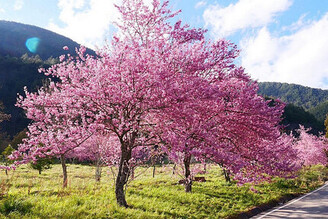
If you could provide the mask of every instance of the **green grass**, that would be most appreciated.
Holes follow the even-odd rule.
[[[173,174],[170,166],[157,168],[155,178],[152,177],[152,169],[138,168],[136,174],[143,173],[128,185],[126,197],[130,208],[119,207],[116,203],[113,184],[114,180],[109,169],[104,168],[101,183],[96,183],[94,179],[94,167],[79,165],[68,165],[68,171],[69,177],[68,188],[62,189],[62,174],[60,165],[55,165],[52,169],[44,171],[41,175],[27,166],[23,166],[12,172],[7,177],[3,171],[0,172],[0,218],[220,218],[231,217],[261,204],[276,200],[287,194],[296,194],[305,193],[319,186],[326,180],[327,168],[318,166],[302,171],[299,178],[292,180],[275,179],[272,183],[265,183],[254,186],[256,192],[251,191],[250,185],[239,186],[234,183],[230,184],[225,182],[218,167],[211,166],[205,176],[207,182],[193,182],[193,192],[189,194],[185,193],[182,185],[178,185],[179,176]]]

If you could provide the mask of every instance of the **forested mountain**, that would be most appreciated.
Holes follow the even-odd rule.
[[[10,55],[8,56],[20,57],[26,53],[30,56],[33,55],[39,55],[44,61],[50,57],[57,57],[63,54],[68,53],[75,53],[75,47],[79,48],[79,44],[68,38],[55,33],[45,29],[30,25],[23,24],[14,22],[4,21],[0,21],[0,55],[5,56]],[[69,50],[64,52],[63,48],[64,46],[68,46]],[[87,50],[87,53],[94,54],[93,50]]]
[[[312,108],[309,109],[309,112],[314,115],[315,115],[318,120],[320,121],[324,121],[328,112],[328,101],[326,101],[321,103],[320,103],[316,106]]]
[[[52,63],[47,63],[37,58],[22,58],[10,57],[8,56],[4,57],[0,56],[0,100],[4,105],[4,112],[11,115],[10,121],[5,121],[0,124],[2,130],[12,137],[24,129],[27,125],[29,121],[25,117],[23,110],[14,106],[16,102],[17,93],[23,94],[24,86],[28,86],[28,90],[34,90],[42,85],[42,81],[46,78],[43,74],[38,73],[38,68],[42,67],[46,67]]]
[[[328,90],[317,89],[294,84],[283,83],[271,82],[259,82],[259,89],[258,93],[263,96],[267,96],[280,99],[285,102],[292,104],[298,107],[302,107],[306,111],[310,113],[317,119],[320,124],[322,125],[328,111]]]
[[[278,98],[285,102],[292,103],[297,106],[303,107],[306,110],[308,110],[319,105],[319,104],[323,102],[328,101],[328,90],[325,90],[307,87],[300,85],[284,83],[272,82],[259,82],[259,94]]]
[[[282,123],[285,127],[283,128],[288,132],[296,130],[294,129],[298,129],[300,124],[306,127],[307,128],[311,128],[311,133],[315,134],[319,134],[320,132],[324,132],[324,124],[323,122],[316,119],[313,114],[310,113],[306,111],[301,107],[291,104],[287,104],[284,110]]]
[[[68,38],[47,30],[34,26],[14,22],[0,21],[0,101],[4,106],[4,112],[11,115],[10,121],[5,121],[0,124],[0,153],[12,138],[24,129],[29,122],[26,118],[23,110],[14,106],[16,102],[17,93],[22,94],[25,85],[29,91],[33,91],[40,87],[46,77],[38,72],[39,67],[47,67],[57,62],[60,55],[70,53],[75,56],[75,48],[78,48],[80,45]],[[94,51],[87,49],[87,53],[94,55]],[[69,47],[68,51],[63,50],[64,45]]]

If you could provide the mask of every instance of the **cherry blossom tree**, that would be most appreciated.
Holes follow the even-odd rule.
[[[326,165],[328,164],[328,156],[327,158],[328,146],[327,140],[324,135],[316,136],[309,133],[310,129],[306,129],[305,127],[300,125],[300,127],[297,131],[299,135],[299,137],[294,140],[294,148],[297,150],[298,154],[298,159],[299,165],[306,166],[315,165],[319,164]]]
[[[89,161],[94,162],[95,168],[96,166],[95,173],[95,179],[99,182],[101,178],[101,170],[103,165],[110,166],[116,166],[119,162],[120,155],[120,151],[119,142],[116,136],[111,135],[108,133],[97,133],[91,137],[78,147],[73,150],[70,156],[76,158],[81,161]]]
[[[215,87],[215,92],[209,96],[208,94],[201,96],[204,92],[197,90],[197,94],[188,93],[188,98],[194,98],[191,105],[179,104],[174,111],[165,111],[162,115],[162,120],[167,122],[159,129],[163,130],[162,137],[165,143],[164,149],[175,162],[183,163],[185,171],[185,189],[187,193],[191,191],[192,178],[190,168],[191,157],[193,157],[200,161],[209,160],[216,162],[223,167],[228,172],[232,173],[240,183],[251,182],[258,182],[272,176],[287,176],[298,168],[293,161],[297,156],[291,145],[282,140],[288,137],[280,134],[279,123],[283,110],[284,104],[277,101],[274,104],[265,100],[257,95],[257,84],[251,80],[248,76],[243,73],[243,69],[237,68],[232,70],[226,75],[222,81],[216,81],[211,84]]]
[[[98,57],[84,56],[85,49],[81,48],[78,52],[79,57],[61,57],[62,62],[44,71],[49,75],[58,78],[59,82],[50,82],[51,93],[43,89],[36,94],[26,93],[26,98],[20,99],[18,105],[27,110],[27,117],[35,121],[29,128],[29,139],[21,146],[19,151],[28,153],[32,159],[37,159],[35,155],[42,156],[38,152],[49,153],[58,152],[62,157],[73,149],[79,146],[96,131],[103,130],[115,134],[120,144],[120,154],[119,165],[115,189],[118,205],[127,206],[124,193],[124,186],[127,182],[130,175],[130,162],[137,148],[153,145],[156,139],[152,131],[154,123],[154,115],[157,110],[168,107],[170,101],[166,96],[165,87],[170,87],[172,83],[176,83],[174,78],[178,71],[171,70],[166,59],[170,53],[169,47],[178,45],[168,42],[173,39],[166,36],[172,32],[171,26],[165,21],[174,15],[167,8],[167,1],[162,6],[158,1],[154,1],[152,11],[140,1],[123,1],[123,5],[118,8],[122,15],[120,38],[115,36],[111,44],[98,53]],[[37,147],[40,142],[42,141],[42,147]]]
[[[93,144],[86,144],[93,137],[97,138],[97,133],[109,133],[112,137],[108,139],[109,145],[103,157],[115,157],[118,167],[115,189],[117,204],[128,207],[123,189],[132,173],[134,165],[150,156],[155,146],[161,146],[171,157],[181,156],[185,165],[185,178],[190,180],[190,166],[191,156],[201,159],[208,158],[224,164],[243,182],[257,178],[264,173],[276,175],[292,169],[290,163],[276,161],[277,157],[290,149],[277,143],[279,132],[277,125],[281,114],[282,104],[271,107],[260,97],[256,95],[257,85],[251,81],[242,68],[233,64],[239,52],[233,44],[224,40],[212,42],[204,37],[205,30],[191,28],[178,20],[174,25],[169,20],[179,14],[171,12],[168,8],[168,1],[153,0],[150,8],[139,0],[122,0],[122,6],[117,6],[122,18],[117,24],[119,30],[110,43],[99,51],[96,57],[85,55],[85,48],[81,47],[77,52],[77,58],[69,55],[60,57],[60,63],[41,71],[55,78],[57,82],[50,81],[49,86],[42,88],[36,93],[25,92],[26,98],[19,97],[18,105],[26,110],[28,118],[33,120],[28,132],[28,138],[12,156],[23,160],[35,160],[46,155],[59,156],[62,161],[63,171],[65,176],[65,157],[82,147],[91,152]],[[186,190],[191,190],[191,179],[186,185]],[[275,168],[268,167],[275,164]]]
[[[17,105],[23,108],[26,112],[27,117],[34,121],[28,128],[27,138],[23,140],[23,142],[16,151],[12,154],[11,158],[16,160],[15,165],[30,162],[37,162],[37,160],[41,158],[58,157],[61,161],[63,172],[63,186],[67,187],[67,172],[66,159],[72,151],[74,149],[82,144],[86,140],[93,135],[95,131],[95,127],[90,125],[87,121],[86,114],[87,113],[76,107],[74,99],[72,103],[68,101],[72,96],[59,88],[54,82],[50,82],[48,86],[42,88],[36,93],[29,93],[25,88],[25,93],[26,97],[19,96]]]

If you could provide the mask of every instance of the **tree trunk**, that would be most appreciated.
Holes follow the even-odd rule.
[[[155,173],[156,169],[155,170],[156,166],[154,164],[153,166],[153,175],[152,173],[153,179],[155,177]]]
[[[101,162],[100,159],[97,159],[96,164],[95,176],[95,180],[98,182],[100,182],[102,170],[101,166]]]
[[[222,168],[223,170],[224,175],[226,182],[232,183],[231,182],[230,175],[230,171],[224,168]]]
[[[38,170],[39,174],[40,176],[42,172],[42,170],[41,169]]]
[[[121,156],[120,160],[118,173],[116,181],[115,190],[116,197],[117,201],[117,204],[124,207],[128,207],[125,197],[124,187],[128,180],[130,173],[129,165],[129,161],[131,158],[131,149],[128,148],[124,145],[122,145],[121,148]]]
[[[175,163],[173,167],[172,175],[175,175],[176,165]]]
[[[156,160],[154,156],[151,158],[151,163],[153,167],[152,175],[153,179],[155,177],[156,165]]]
[[[185,192],[191,192],[192,190],[192,181],[191,177],[190,168],[191,155],[189,154],[185,154],[184,160],[185,174]]]
[[[68,181],[67,175],[67,171],[66,160],[64,155],[61,155],[60,157],[63,173],[63,188],[66,188],[67,186],[67,179]]]
[[[131,175],[131,179],[132,181],[135,177],[135,167],[130,167],[129,170],[129,178]]]
[[[8,176],[8,170],[6,168],[5,171],[6,176]]]

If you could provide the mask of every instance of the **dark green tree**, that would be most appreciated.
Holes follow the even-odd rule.
[[[51,168],[53,163],[54,163],[52,158],[47,158],[47,157],[45,158],[40,158],[35,162],[31,162],[30,165],[32,168],[33,169],[38,170],[39,174],[41,174],[43,170],[49,169]]]
[[[13,163],[13,161],[9,159],[8,160],[8,156],[14,151],[14,147],[13,149],[10,144],[9,144],[1,154],[2,156],[2,160],[4,164],[4,165],[8,167],[9,165]],[[5,171],[6,175],[8,175],[8,171],[6,168]]]

